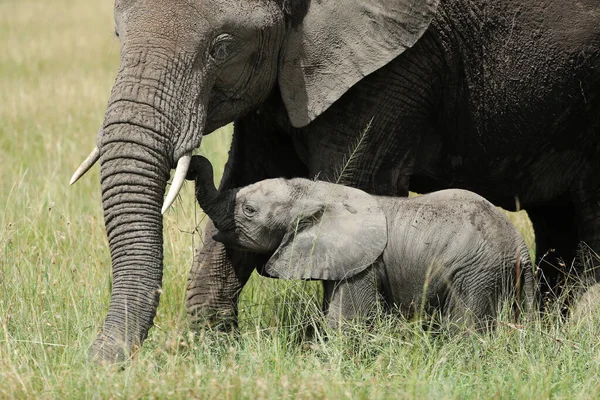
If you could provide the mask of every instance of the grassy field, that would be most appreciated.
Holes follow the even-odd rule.
[[[460,335],[453,338],[427,333],[410,322],[381,319],[372,330],[359,330],[325,340],[318,334],[310,341],[302,341],[302,325],[317,313],[316,287],[307,284],[279,282],[254,277],[241,298],[241,332],[233,336],[206,331],[192,334],[185,325],[184,288],[195,248],[199,245],[204,216],[193,201],[191,184],[186,186],[174,210],[166,216],[164,292],[154,327],[138,358],[122,371],[88,364],[86,354],[107,312],[110,290],[110,259],[103,225],[97,166],[73,188],[67,185],[72,173],[94,145],[118,63],[118,42],[113,36],[112,1],[62,0],[1,0],[0,5],[0,398],[354,398],[600,398],[600,321],[592,319],[576,324],[565,324],[552,316],[515,325],[509,316],[501,318],[497,332],[486,335]],[[229,131],[224,129],[204,139],[202,150],[221,172],[229,144]],[[532,234],[524,215],[512,216],[531,242]]]

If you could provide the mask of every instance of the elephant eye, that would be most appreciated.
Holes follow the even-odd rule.
[[[234,37],[228,34],[220,34],[214,41],[211,48],[210,54],[213,59],[220,62],[227,60],[232,54],[234,49],[235,41]]]
[[[253,206],[249,204],[245,204],[242,209],[246,217],[251,218],[255,215],[257,211]]]

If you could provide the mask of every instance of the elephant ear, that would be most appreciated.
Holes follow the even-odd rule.
[[[380,68],[414,45],[427,29],[436,11],[439,0],[312,0],[302,22],[290,28],[280,61],[279,86],[291,122],[294,127],[305,126],[324,111],[362,78]]]
[[[291,211],[296,217],[284,237],[279,247],[268,261],[265,271],[271,276],[286,279],[340,280],[351,277],[361,272],[377,260],[387,245],[387,228],[386,217],[374,197],[358,189],[322,182],[311,182],[311,186],[304,200],[299,200]]]

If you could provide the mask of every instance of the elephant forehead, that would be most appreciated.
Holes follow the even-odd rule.
[[[269,202],[286,202],[290,200],[291,192],[289,186],[281,179],[269,179],[248,186],[239,191],[237,198],[238,201],[243,201],[252,200],[260,203]]]

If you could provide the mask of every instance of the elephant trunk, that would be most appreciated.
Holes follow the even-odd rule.
[[[155,151],[140,144],[124,142],[105,143],[102,148],[101,165],[101,184],[105,223],[112,260],[113,280],[110,307],[102,330],[92,348],[91,358],[101,361],[117,362],[125,360],[130,352],[142,343],[153,323],[161,292],[163,253],[162,219],[161,208],[165,189],[169,174],[168,162],[164,159],[157,162]],[[136,155],[129,158],[124,154]],[[144,133],[136,130],[140,134]]]
[[[235,228],[234,214],[235,208],[235,198],[239,189],[233,189],[218,191],[214,184],[213,169],[211,164],[205,157],[194,156],[191,167],[197,175],[195,178],[196,187],[195,191],[197,200],[200,206],[211,219],[219,231],[233,231]]]
[[[196,93],[189,93],[189,86],[170,84],[185,80],[156,72],[167,70],[159,58],[138,52],[136,57],[122,59],[121,69],[114,85],[98,145],[100,155],[102,200],[106,230],[112,259],[113,279],[110,307],[102,329],[92,347],[90,357],[97,362],[121,362],[145,340],[155,317],[161,291],[163,264],[163,222],[161,208],[171,168],[184,154],[188,154],[199,144],[204,126],[204,109],[187,111],[181,106],[190,96],[201,97]],[[177,68],[171,66],[170,71],[177,74]]]

